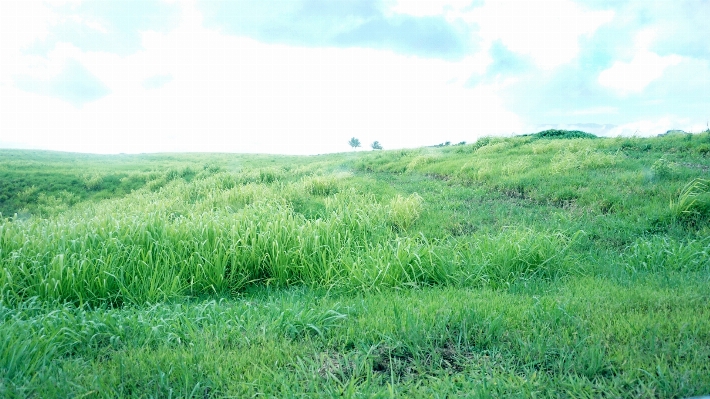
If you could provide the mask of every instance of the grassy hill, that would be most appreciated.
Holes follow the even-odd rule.
[[[468,145],[302,157],[219,154],[86,155],[0,149],[0,397],[117,397],[370,396],[575,397],[685,397],[710,393],[710,133],[670,134],[654,138],[594,138],[579,132],[550,131],[512,138],[485,138]]]

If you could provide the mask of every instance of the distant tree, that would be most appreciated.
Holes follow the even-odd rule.
[[[374,141],[371,145],[372,149],[375,150],[382,150],[383,148],[379,142],[380,141]]]
[[[348,143],[354,149],[355,149],[361,146],[359,139],[352,137]]]

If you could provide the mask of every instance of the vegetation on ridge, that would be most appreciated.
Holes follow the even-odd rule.
[[[562,139],[585,138],[597,138],[597,136],[586,132],[575,130],[570,131],[568,130],[549,129],[547,130],[529,135],[536,138],[547,138]]]

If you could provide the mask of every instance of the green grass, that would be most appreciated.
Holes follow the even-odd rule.
[[[710,213],[708,186],[710,133],[668,135],[655,138],[593,138],[574,132],[556,131],[511,138],[486,138],[469,145],[300,157],[216,154],[92,155],[0,150],[0,397],[391,397],[686,397],[710,393]]]

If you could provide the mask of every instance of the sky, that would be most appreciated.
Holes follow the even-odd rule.
[[[208,152],[311,154],[350,151],[349,138],[357,137],[367,151],[374,140],[389,149],[474,141],[481,137],[532,133],[549,128],[579,129],[605,136],[651,136],[673,129],[697,132],[708,128],[710,101],[710,0],[94,0],[76,1],[0,0],[0,147],[97,153]]]

